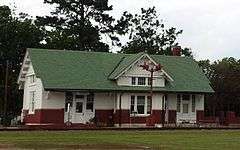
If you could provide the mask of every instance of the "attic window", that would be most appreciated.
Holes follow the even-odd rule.
[[[144,77],[138,77],[138,85],[145,85],[146,83],[146,78]]]

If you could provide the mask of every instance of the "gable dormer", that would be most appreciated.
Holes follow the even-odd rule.
[[[143,64],[147,63],[155,65],[157,65],[157,63],[147,54],[143,53],[139,53],[137,54],[125,57],[121,61],[109,77],[111,79],[116,80],[117,84],[120,86],[150,86],[151,78],[150,80],[151,74],[151,73],[141,67]],[[173,79],[163,70],[165,69],[161,69],[153,73],[153,87],[165,87],[166,81],[167,80],[173,81]]]

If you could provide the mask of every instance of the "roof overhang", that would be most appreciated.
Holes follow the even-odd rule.
[[[19,85],[19,89],[22,89],[25,81],[26,79],[26,75],[30,65],[31,61],[29,56],[29,52],[27,51],[26,51],[23,62],[21,68],[20,73],[19,73],[17,82]]]

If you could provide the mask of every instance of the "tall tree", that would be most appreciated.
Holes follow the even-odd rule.
[[[240,110],[239,112],[240,104],[240,60],[237,60],[231,57],[229,58],[225,58],[221,60],[215,62],[211,64],[209,60],[201,61],[199,63],[207,77],[208,77],[211,83],[211,85],[215,91],[212,95],[208,95],[206,98],[206,102],[207,110],[210,110],[210,115],[217,115],[218,110],[219,111],[233,111],[240,115]]]
[[[159,15],[154,7],[146,9],[141,8],[141,14],[134,14],[134,15],[128,12],[124,12],[122,16],[115,27],[118,32],[117,33],[121,35],[128,35],[129,40],[126,45],[122,46],[122,48],[121,52],[126,53],[136,53],[144,51],[150,54],[171,55],[172,55],[171,48],[173,46],[177,46],[178,44],[176,40],[178,36],[178,35],[182,34],[182,30],[176,30],[178,29],[172,27],[170,28],[166,28],[162,20],[159,19]],[[182,50],[182,54],[186,56],[190,56],[191,52],[189,48],[185,48],[183,49]]]
[[[67,49],[77,50],[96,51],[109,51],[109,47],[106,43],[102,42],[101,34],[105,34],[109,36],[113,41],[118,42],[118,37],[114,36],[112,24],[114,22],[114,18],[110,16],[107,12],[112,10],[112,6],[108,6],[108,0],[44,0],[45,3],[55,5],[56,9],[51,16],[37,17],[36,24],[44,28],[46,33],[46,37],[45,39],[46,43],[46,47],[50,48]]]
[[[28,18],[27,14],[19,14],[17,18],[14,14],[9,8],[8,6],[0,6],[0,68],[1,66],[0,73],[0,114],[4,113],[3,112],[3,102],[5,75],[6,61],[8,60],[10,62],[9,69],[9,73],[8,96],[8,116],[10,117],[15,115],[20,112],[21,105],[22,99],[19,92],[18,87],[16,83],[18,75],[25,52],[26,47],[41,47],[40,43],[43,39],[43,33],[34,25],[32,20]]]

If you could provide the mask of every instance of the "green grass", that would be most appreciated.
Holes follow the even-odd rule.
[[[219,150],[240,149],[240,130],[182,130],[160,131],[112,131],[106,130],[108,131],[22,131],[17,132],[13,131],[9,132],[0,132],[0,149],[2,148],[7,149],[5,148],[39,149],[47,149],[45,148],[54,149],[84,149],[88,148],[97,149],[139,149],[142,147],[150,147],[150,149],[182,150],[189,149],[204,149]]]

